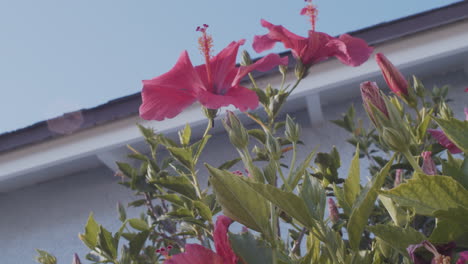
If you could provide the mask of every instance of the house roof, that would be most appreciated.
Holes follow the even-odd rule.
[[[49,120],[42,121],[27,127],[6,133],[0,134],[0,154],[30,145],[39,143],[56,138],[63,137],[69,134],[88,129],[100,125],[132,116],[137,115],[139,106],[141,102],[140,92],[113,100],[93,108],[79,110],[75,112],[66,114]],[[354,36],[364,39],[371,45],[375,45],[394,40],[410,35],[467,19],[468,19],[468,1],[464,1],[392,21],[383,23],[356,31],[348,33]],[[54,129],[54,124],[64,124],[68,127],[61,129]],[[290,52],[285,52],[281,54],[291,56]]]

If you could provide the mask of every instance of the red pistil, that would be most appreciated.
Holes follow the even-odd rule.
[[[312,0],[306,0],[304,1],[308,3],[307,6],[302,10],[301,14],[304,15],[308,16],[312,27],[312,31],[315,31],[315,27],[317,19],[318,11],[318,10],[315,5],[312,4]]]
[[[208,26],[207,24],[203,24],[202,26],[197,27],[196,31],[201,32],[202,36],[198,39],[199,44],[199,48],[201,52],[205,59],[205,64],[209,86],[214,91],[212,92],[216,92],[214,86],[213,87],[213,82],[210,64],[211,54],[213,46],[213,40],[211,36],[206,33]]]

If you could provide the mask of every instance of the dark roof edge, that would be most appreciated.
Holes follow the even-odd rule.
[[[0,134],[0,153],[11,151],[29,145],[39,143],[51,139],[56,138],[79,131],[94,127],[98,125],[132,116],[138,113],[138,109],[141,102],[140,92],[119,98],[89,109],[83,109],[72,113],[68,113],[56,118],[39,122],[27,127],[6,133]],[[384,23],[379,24],[348,33],[349,34],[366,40],[370,45],[374,45],[393,40],[416,33],[464,20],[468,18],[468,1],[462,1],[456,3]],[[279,54],[291,56],[290,51],[286,51]],[[265,75],[263,72],[259,77]]]

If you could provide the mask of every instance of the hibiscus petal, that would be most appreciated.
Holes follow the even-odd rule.
[[[454,144],[454,143],[450,141],[443,131],[434,129],[428,129],[428,131],[438,142],[441,145],[445,148],[449,150],[450,153],[455,154],[463,152]]]
[[[459,253],[459,258],[456,263],[457,264],[466,264],[468,261],[468,251],[464,251]]]
[[[233,105],[237,108],[242,111],[246,111],[248,109],[255,109],[258,105],[258,98],[255,92],[251,90],[241,86],[236,86],[228,90],[226,94],[220,95],[215,94],[205,91],[201,91],[198,96],[198,100],[199,100],[201,104],[210,109],[218,109],[224,106]]]
[[[168,72],[151,80],[143,80],[142,100],[142,104],[139,109],[140,115],[143,119],[150,120],[161,120],[174,117],[196,100],[195,95],[197,90],[200,90],[203,85],[194,69],[186,51],[183,51],[174,67]]]
[[[227,234],[228,233],[228,229],[232,222],[234,221],[229,218],[223,215],[219,215],[217,219],[214,231],[213,237],[216,250],[217,254],[223,258],[225,264],[237,264],[238,258],[233,251]]]
[[[216,94],[223,94],[227,92],[230,88],[232,82],[236,75],[237,71],[236,64],[236,60],[239,47],[245,43],[245,40],[241,40],[236,42],[232,42],[225,48],[214,57],[210,61],[210,66],[213,78],[213,83],[215,90]],[[197,71],[200,71],[199,67],[197,67]],[[206,68],[204,71],[206,72]]]
[[[271,24],[271,23],[267,21],[262,19],[261,21],[261,25],[269,30],[268,34],[254,37],[253,47],[255,51],[259,53],[269,49],[273,48],[275,42],[282,42],[285,47],[292,50],[294,56],[299,57],[299,51],[303,49],[307,42],[306,38],[299,36],[289,31],[285,28],[283,26]]]
[[[339,38],[335,38],[327,43],[328,48],[331,56],[335,56],[344,64],[351,66],[358,66],[367,61],[373,51],[373,48],[367,45],[365,41],[359,38],[355,38],[347,34],[342,34]]]
[[[250,65],[246,66],[241,66],[238,71],[237,75],[232,84],[234,86],[238,85],[241,80],[250,72],[254,71],[255,70],[264,72],[270,70],[274,67],[280,65],[288,65],[288,58],[287,56],[283,57],[281,57],[277,54],[268,54],[268,55],[258,60],[254,63]]]
[[[218,255],[212,251],[200,245],[196,244],[187,244],[185,248],[185,252],[172,256],[171,258],[164,261],[164,264],[224,264],[222,257]]]

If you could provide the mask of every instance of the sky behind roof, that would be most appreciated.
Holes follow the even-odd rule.
[[[303,0],[239,0],[235,1],[213,0],[187,1],[147,0],[83,0],[75,1],[53,0],[0,0],[0,121],[0,133],[11,131],[70,112],[99,105],[116,98],[141,91],[141,80],[152,78],[169,70],[184,49],[188,50],[194,65],[202,63],[202,57],[198,51],[197,40],[200,34],[194,30],[198,25],[207,24],[214,41],[215,54],[233,40],[246,39],[245,47],[254,58],[266,54],[256,54],[251,48],[253,36],[267,33],[258,21],[263,18],[274,24],[280,24],[299,35],[305,35],[310,26],[306,17],[300,16],[299,12],[304,5]],[[367,27],[456,2],[448,0],[426,0],[422,1],[386,0],[315,0],[319,10],[317,30],[335,35]],[[281,44],[272,51],[279,52],[284,50]]]

